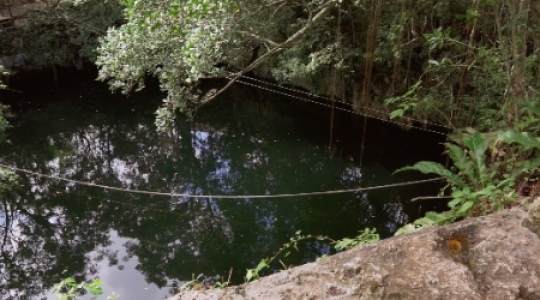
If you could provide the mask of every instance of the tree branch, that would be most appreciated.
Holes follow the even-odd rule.
[[[261,42],[269,44],[270,46],[275,47],[279,45],[279,44],[265,37],[254,34],[254,33],[243,31],[242,33],[255,39]]]
[[[303,37],[309,29],[329,12],[331,8],[335,6],[338,0],[330,0],[319,6],[317,13],[313,16],[310,15],[305,25],[286,40],[279,44],[277,44],[271,49],[242,70],[231,75],[228,83],[214,94],[197,103],[200,105],[204,105],[214,99],[226,90],[246,73],[255,69],[273,55],[278,53],[289,47]]]

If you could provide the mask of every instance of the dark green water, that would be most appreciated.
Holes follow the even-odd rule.
[[[43,91],[12,96],[16,114],[10,134],[11,144],[2,147],[0,153],[4,163],[41,173],[127,189],[194,194],[252,195],[308,192],[387,184],[420,178],[412,174],[391,175],[394,169],[421,159],[438,158],[440,137],[428,133],[408,132],[387,124],[368,121],[365,153],[360,163],[363,119],[343,113],[338,113],[333,151],[328,149],[328,113],[327,109],[239,86],[212,104],[199,110],[193,123],[179,120],[177,126],[165,133],[156,133],[153,113],[161,97],[155,93],[142,94],[129,99],[110,95],[102,85],[79,83],[63,90],[44,95]],[[71,274],[87,280],[97,276],[103,280],[106,293],[113,291],[121,295],[120,299],[141,300],[161,299],[175,291],[174,287],[200,273],[226,277],[233,267],[233,280],[240,283],[246,269],[254,267],[260,259],[270,256],[299,229],[304,233],[326,235],[336,238],[352,236],[365,227],[375,227],[384,236],[389,236],[401,225],[434,208],[431,203],[408,203],[412,197],[436,193],[437,186],[427,185],[395,188],[379,191],[278,199],[249,199],[221,200],[210,197],[195,199],[143,195],[105,190],[52,179],[22,175],[17,191],[4,196],[0,205],[0,298],[5,299],[42,299],[52,284]],[[300,252],[284,260],[288,264],[300,264],[332,252],[332,247],[325,242],[311,241],[300,244]]]

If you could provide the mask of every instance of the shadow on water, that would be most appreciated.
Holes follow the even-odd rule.
[[[11,144],[2,147],[0,153],[3,162],[36,172],[133,190],[143,190],[201,195],[250,195],[309,192],[386,184],[422,178],[412,174],[391,175],[394,169],[421,159],[439,159],[441,138],[428,133],[401,130],[394,126],[369,120],[367,124],[366,147],[361,169],[359,151],[362,140],[363,119],[346,113],[336,114],[335,148],[327,150],[329,113],[327,109],[239,86],[198,112],[193,122],[179,120],[175,127],[163,133],[156,133],[153,113],[162,96],[155,92],[142,93],[130,99],[110,95],[104,85],[82,81],[65,90],[16,95],[14,127],[10,132]],[[409,203],[412,197],[437,193],[437,184],[395,188],[376,191],[278,199],[249,199],[220,200],[210,197],[200,198],[152,196],[106,190],[40,177],[21,175],[20,185],[15,191],[3,196],[0,205],[0,296],[4,299],[40,298],[56,282],[69,275],[76,275],[80,279],[98,276],[104,280],[106,291],[116,290],[125,299],[161,299],[175,290],[171,288],[199,273],[226,276],[233,267],[233,281],[241,282],[246,269],[254,267],[261,258],[270,256],[299,229],[304,233],[327,235],[335,239],[354,235],[364,227],[375,227],[384,236],[389,236],[402,225],[430,210],[444,207],[431,203]],[[297,265],[333,251],[329,244],[320,241],[301,243],[301,252],[285,262]]]

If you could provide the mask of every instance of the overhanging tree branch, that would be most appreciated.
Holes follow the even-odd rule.
[[[320,20],[337,4],[337,0],[330,0],[319,6],[317,13],[313,16],[311,11],[306,24],[282,43],[277,44],[264,54],[242,70],[227,76],[230,78],[227,84],[216,92],[196,104],[203,105],[211,101],[228,89],[233,84],[245,74],[255,69],[272,56],[290,47],[299,40]]]

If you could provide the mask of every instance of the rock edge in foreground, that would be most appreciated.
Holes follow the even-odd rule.
[[[458,300],[473,299],[506,300],[540,300],[540,239],[538,235],[540,224],[540,200],[531,206],[529,214],[518,207],[483,217],[472,218],[446,226],[429,229],[413,234],[390,238],[375,244],[357,248],[326,258],[317,262],[304,265],[269,276],[256,281],[228,288],[194,291],[184,291],[170,300],[235,299],[378,299],[398,300],[403,299],[441,300],[454,299]]]

